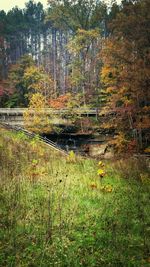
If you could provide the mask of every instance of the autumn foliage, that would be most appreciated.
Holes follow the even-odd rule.
[[[55,99],[50,99],[49,104],[50,107],[55,109],[59,109],[66,108],[69,100],[70,100],[70,94],[64,94],[66,95],[61,95]]]
[[[124,3],[123,7],[115,20],[111,23],[111,36],[105,40],[102,52],[102,56],[104,65],[101,72],[101,78],[105,89],[105,93],[107,96],[107,102],[105,108],[101,111],[105,114],[113,113],[115,115],[110,117],[109,126],[113,125],[118,133],[118,138],[116,138],[117,144],[116,142],[117,147],[122,146],[121,151],[126,150],[129,145],[131,151],[131,148],[137,146],[138,151],[143,149],[147,145],[150,122],[149,114],[150,108],[150,92],[148,86],[150,81],[149,79],[150,75],[149,62],[150,57],[149,42],[150,31],[147,27],[149,20],[149,2],[146,0],[142,1]]]

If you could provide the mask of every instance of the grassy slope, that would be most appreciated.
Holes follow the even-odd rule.
[[[97,174],[98,165],[96,161],[87,159],[74,161],[73,157],[68,160],[43,145],[36,140],[28,140],[24,135],[11,133],[1,128],[0,133],[0,159],[1,163],[0,172],[0,182],[1,190],[0,194],[1,208],[1,230],[0,235],[1,243],[0,266],[46,266],[62,266],[71,267],[85,266],[89,267],[93,266],[98,267],[98,266],[125,267],[129,266],[142,267],[149,266],[149,260],[148,256],[149,246],[148,241],[149,205],[148,201],[149,187],[148,179],[143,178],[143,182],[131,179],[122,179],[114,167],[109,164],[105,167],[106,175],[101,181]]]

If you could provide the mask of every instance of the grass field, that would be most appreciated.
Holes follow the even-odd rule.
[[[98,161],[89,159],[76,158],[72,152],[68,157],[62,156],[38,141],[38,137],[30,139],[21,133],[14,133],[0,128],[0,203],[1,210],[0,219],[0,266],[17,267],[47,267],[51,266],[66,267],[77,267],[81,266],[92,267],[146,267],[150,266],[149,245],[150,223],[149,197],[150,185],[148,170],[145,163],[133,160],[113,162],[107,162],[101,163],[98,167]]]

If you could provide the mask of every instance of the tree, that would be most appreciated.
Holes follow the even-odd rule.
[[[41,54],[42,50],[41,46],[42,42],[42,36],[44,24],[45,13],[43,9],[43,5],[40,2],[36,3],[32,1],[30,1],[26,3],[26,8],[24,13],[26,28],[26,38],[28,51],[31,53],[34,59],[35,60],[36,60],[38,65],[42,64],[41,63]]]
[[[14,91],[10,86],[7,80],[3,80],[2,82],[1,80],[0,87],[0,107],[13,107],[15,100],[16,95],[15,95]]]
[[[56,109],[63,109],[67,108],[68,104],[69,100],[70,102],[71,95],[68,93],[69,94],[61,95],[58,97],[54,99],[50,99],[49,104],[51,108]]]
[[[6,61],[8,61],[7,54],[7,46],[5,42],[6,34],[6,13],[4,11],[0,11],[0,33],[1,31],[0,38],[0,81],[4,79],[6,79],[7,73],[8,62]]]
[[[52,21],[54,27],[57,28],[63,27],[63,29],[70,30],[74,33],[79,29],[89,30],[93,28],[100,27],[102,26],[102,22],[104,22],[107,13],[107,9],[106,5],[102,2],[98,0],[99,1],[91,0],[80,0],[74,1],[66,0],[60,1],[62,0],[53,1],[55,0],[48,0],[49,6],[50,6],[47,18],[51,21]]]
[[[149,48],[150,42],[149,35],[150,37],[150,27],[148,27],[150,19],[148,9],[149,11],[150,3],[146,0],[141,1],[124,1],[122,9],[114,21],[111,26],[112,35],[106,40],[102,53],[104,65],[101,74],[107,96],[107,110],[102,111],[106,113],[115,113],[115,117],[110,120],[126,141],[124,148],[126,149],[131,142],[138,145],[135,147],[139,149],[144,149],[144,143],[147,137],[148,130],[150,123],[148,113],[150,102],[150,94],[148,87],[150,74],[149,69],[149,62],[150,52]]]
[[[54,83],[49,75],[45,72],[43,68],[38,68],[37,66],[33,65],[34,66],[27,67],[24,73],[23,80],[24,78],[24,83],[28,91],[27,95],[29,99],[31,95],[38,92],[44,96],[47,102],[54,94]]]
[[[79,29],[76,34],[69,43],[68,46],[70,52],[72,56],[72,61],[70,65],[70,82],[72,87],[72,91],[78,93],[82,93],[84,105],[90,101],[88,101],[89,97],[89,96],[93,96],[98,86],[99,82],[99,71],[100,67],[99,62],[99,57],[98,57],[101,46],[100,42],[101,40],[99,30],[95,29],[96,30],[88,30],[88,31],[81,29]]]
[[[13,87],[15,91],[18,96],[17,100],[16,105],[21,106],[28,106],[29,101],[31,96],[35,93],[40,92],[45,98],[47,102],[52,95],[53,95],[54,91],[54,84],[50,76],[46,73],[42,67],[40,68],[36,66],[31,56],[25,55],[17,62],[17,64],[12,65],[12,66],[9,73],[9,82]]]
[[[65,94],[70,88],[70,79],[69,75],[71,62],[73,61],[74,66],[82,63],[77,60],[74,60],[74,57],[68,52],[66,48],[70,40],[70,38],[75,37],[78,35],[79,28],[88,32],[93,29],[100,28],[102,35],[106,35],[107,7],[104,3],[100,1],[90,0],[79,0],[75,1],[65,0],[62,1],[58,0],[57,1],[49,0],[49,6],[48,13],[46,19],[50,24],[52,28],[52,51],[53,73],[53,77],[55,84],[55,89],[58,94]],[[78,80],[82,80],[83,76],[84,75],[80,75],[79,66],[74,69],[74,73]]]
[[[7,13],[6,22],[6,30],[7,34],[6,35],[5,40],[7,44],[7,53],[9,57],[9,62],[10,60],[11,64],[15,64],[20,57],[27,53],[27,48],[26,35],[25,37],[26,31],[26,24],[25,20],[24,11],[16,7],[15,7]]]
[[[46,99],[41,93],[37,92],[33,94],[32,95],[30,98],[29,105],[28,109],[24,112],[24,122],[27,129],[33,132],[38,133],[42,133],[51,132],[52,130],[51,122],[50,118],[50,114],[47,114],[46,111],[47,104]]]
[[[27,67],[25,70],[23,78],[23,82],[26,87],[28,93],[27,94],[28,99],[29,103],[27,111],[24,114],[24,118],[25,124],[27,129],[34,131],[32,132],[40,133],[49,132],[52,130],[51,121],[51,114],[47,114],[48,102],[51,97],[52,94],[53,96],[54,88],[54,83],[47,73],[45,72],[43,68],[38,68],[37,66],[33,65],[34,66]]]
[[[26,69],[34,65],[35,64],[31,56],[25,55],[15,64],[11,66],[8,77],[9,83],[11,84],[15,91],[17,95],[16,102],[16,106],[26,106],[28,105],[28,101],[27,96],[28,91],[24,78],[24,76]]]

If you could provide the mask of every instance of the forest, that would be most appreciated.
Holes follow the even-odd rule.
[[[23,9],[15,7],[7,12],[0,10],[0,110],[23,109],[27,110],[23,113],[24,129],[20,127],[11,127],[1,121],[4,116],[0,113],[0,266],[5,267],[136,267],[148,267],[150,263],[150,214],[149,203],[150,181],[150,14],[150,0],[124,0],[119,4],[114,0],[110,1],[92,0],[48,0],[48,8],[45,10],[41,2],[28,0]],[[84,154],[76,153],[72,150],[66,151],[46,143],[44,134],[60,136],[64,134],[70,140],[70,136],[82,136],[83,141],[88,136],[97,140],[100,136],[100,144],[84,145]],[[59,119],[66,120],[72,125],[63,128],[51,122],[58,119],[56,113],[59,114]],[[90,154],[91,147],[102,153]],[[95,112],[96,116],[89,116],[88,111]]]
[[[42,4],[31,1],[27,2],[24,10],[15,7],[6,14],[2,9],[0,13],[0,107],[31,107],[36,108],[36,106],[58,108],[68,108],[80,107],[97,108],[100,114],[107,117],[103,126],[105,128],[115,128],[118,137],[116,143],[118,143],[122,150],[128,146],[131,151],[143,151],[148,148],[150,139],[149,134],[149,122],[150,98],[149,81],[150,73],[149,66],[150,50],[149,46],[150,42],[150,17],[149,12],[150,4],[148,0],[142,0],[138,1],[126,0],[119,5],[113,0],[111,7],[100,1],[67,1],[48,1],[49,5],[48,10],[44,10]],[[113,115],[109,117],[110,112]]]

